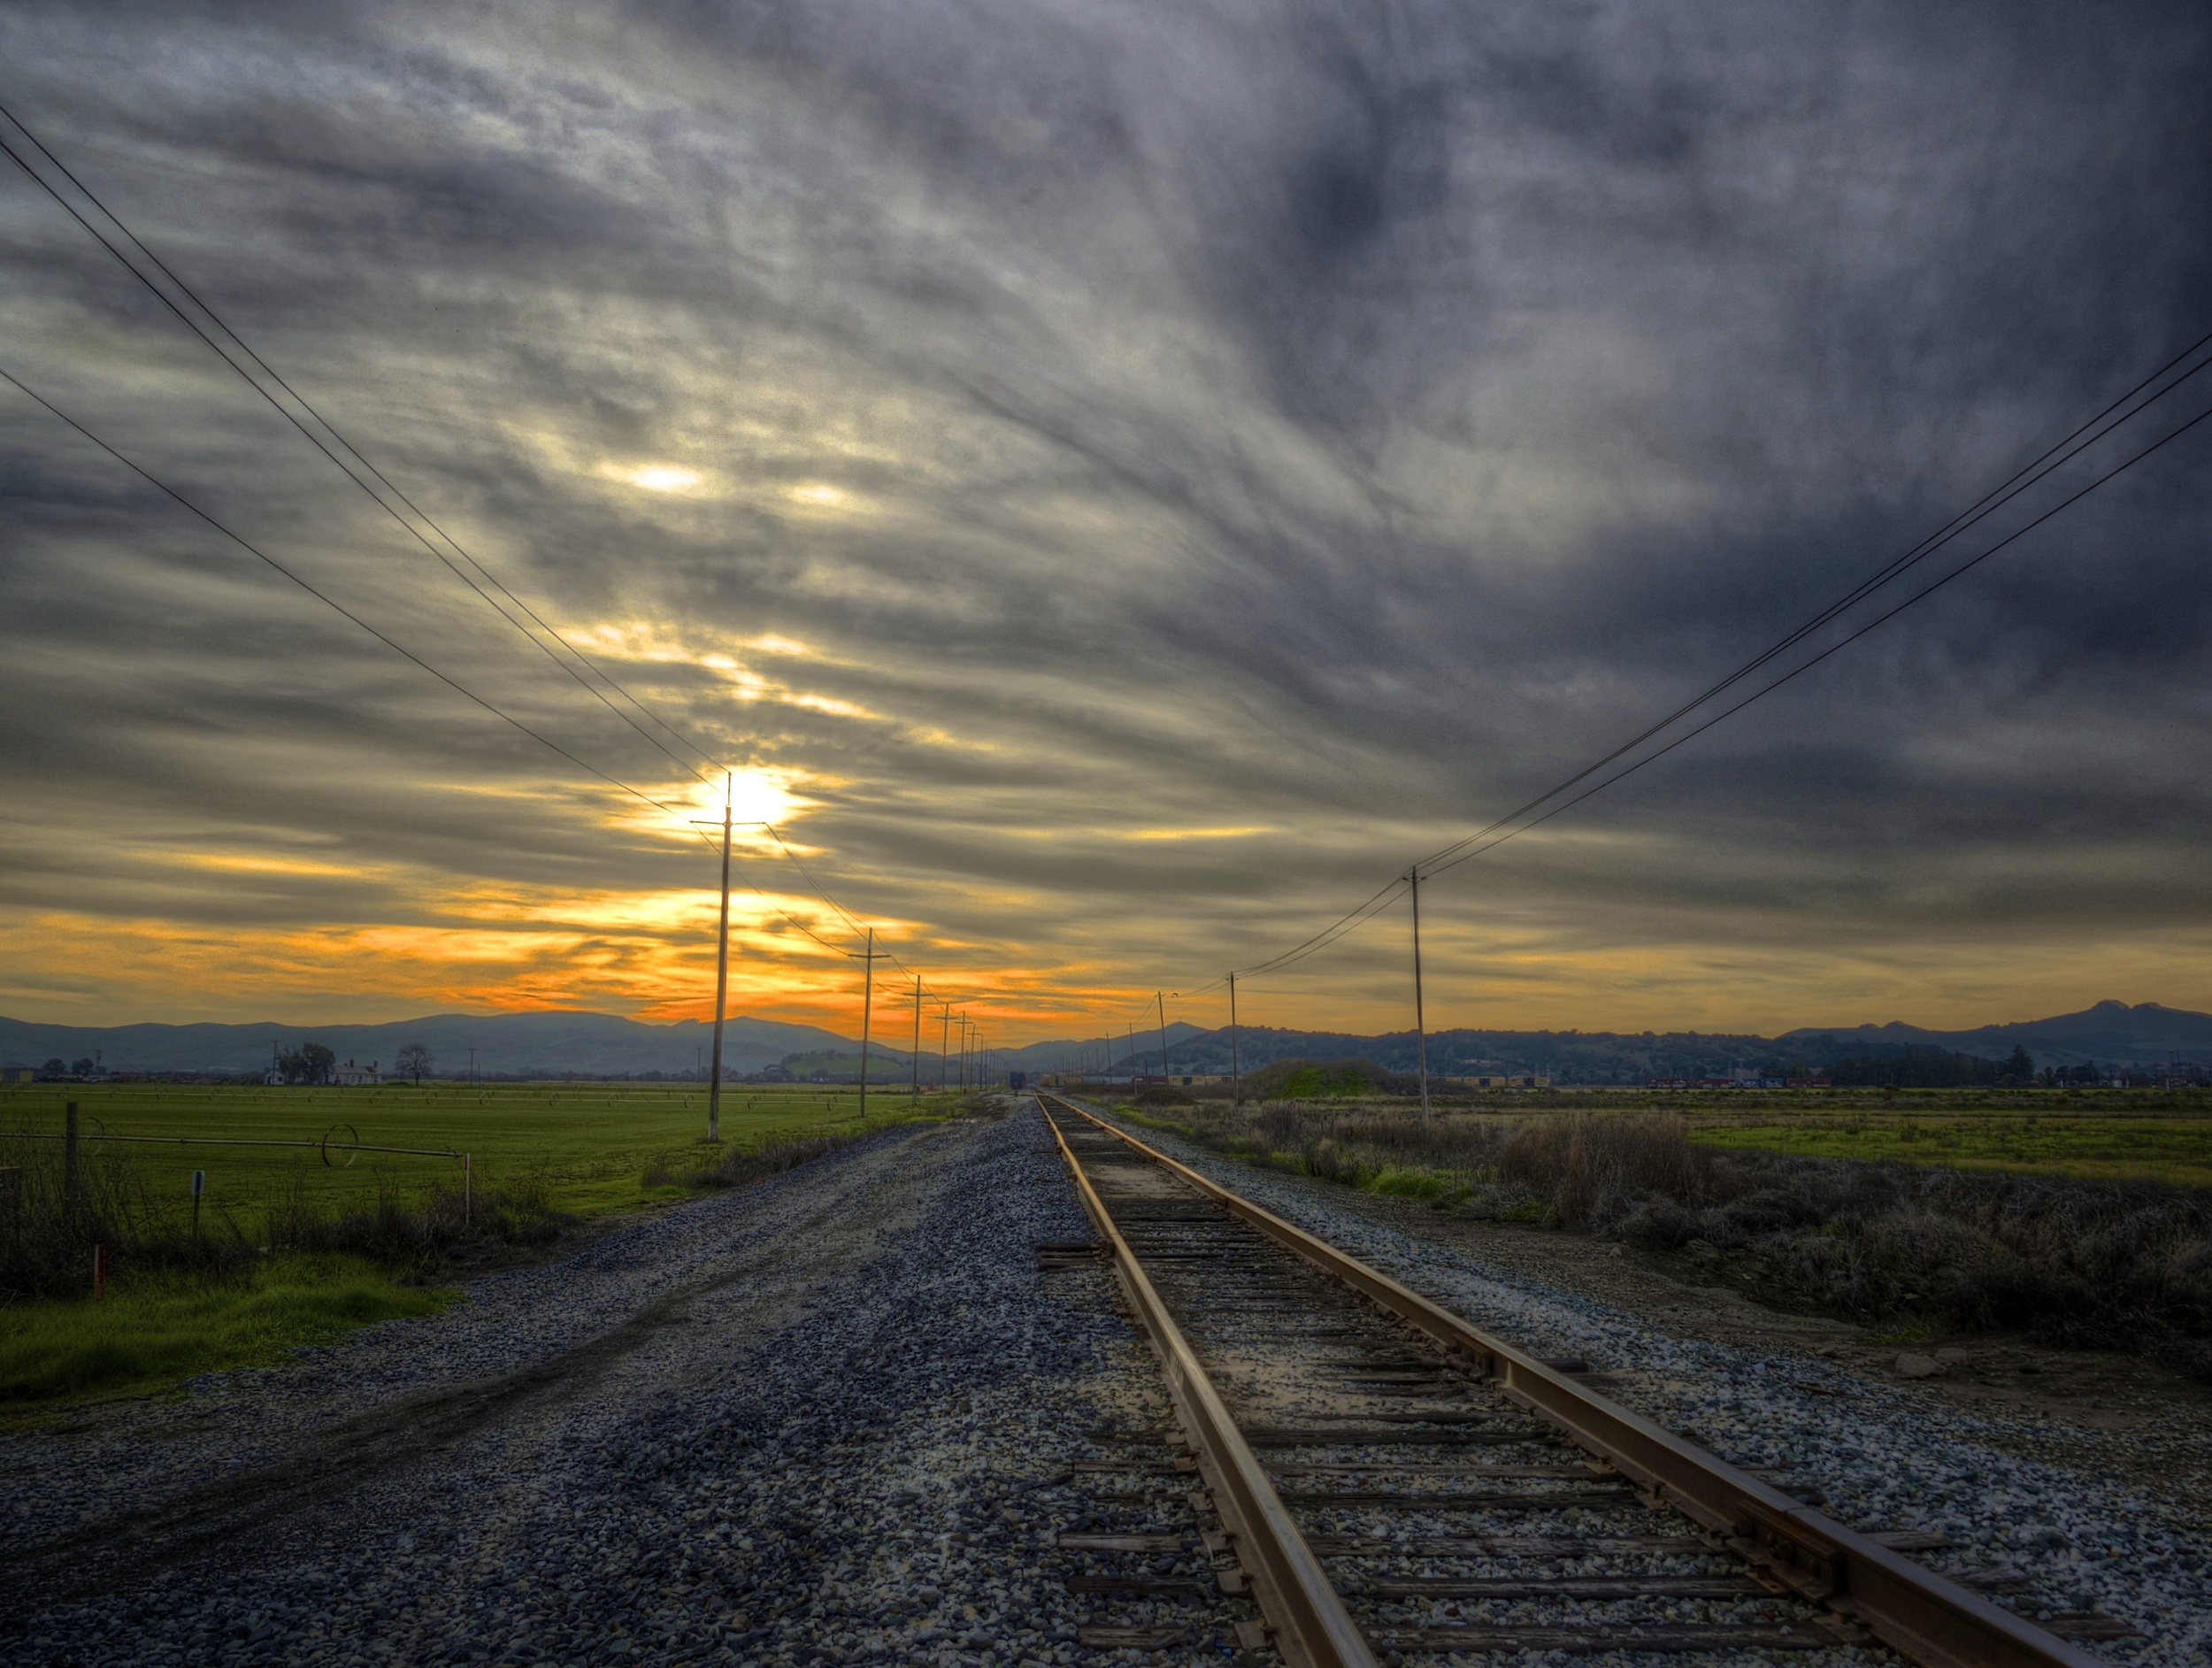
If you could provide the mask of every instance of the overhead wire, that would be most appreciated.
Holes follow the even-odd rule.
[[[134,262],[0,135],[0,150],[200,340],[411,536],[560,669],[679,767],[706,779],[699,766],[679,757],[544,643],[381,496]],[[249,359],[303,410],[356,461],[515,606],[635,708],[711,766],[714,757],[662,719],[521,599],[397,487],[155,253],[11,111],[0,104],[0,114]]]
[[[2212,365],[2212,357],[2203,358],[2177,376],[2170,374],[2212,344],[2209,333],[2190,344],[1931,534],[1733,672],[1612,751],[1500,818],[1426,857],[1311,936],[1274,957],[1237,972],[1240,978],[1284,969],[1329,946],[1386,907],[1412,874],[1438,874],[1513,837],[1489,838],[1617,761],[1758,671],[1940,550],[1946,545]],[[2001,550],[2204,419],[2208,409],[2078,489],[1920,592],[1847,635],[1748,697],[1568,802],[1511,831],[1525,832],[1640,769],[1823,661]]]
[[[1,365],[0,377],[90,442],[219,534],[388,648],[494,716],[586,773],[656,809],[689,823],[682,811],[595,766],[443,671],[249,540],[152,473]],[[773,895],[746,878],[745,884],[786,920],[821,946],[837,954],[844,952],[777,903]],[[714,849],[712,840],[695,826],[693,830]]]
[[[235,544],[398,654],[493,715],[588,773],[655,808],[675,817],[682,812],[583,759],[440,669],[250,541],[117,449],[0,365],[0,377],[106,454]]]
[[[1439,874],[1535,826],[1640,770],[1785,685],[1946,586],[2081,498],[2212,417],[2210,405],[1997,542],[1786,673],[1676,739],[1532,821],[1505,832],[1486,845],[1464,852],[1427,872]]]
[[[151,265],[226,337],[249,362],[292,399],[349,457],[488,583],[525,616],[641,714],[692,752],[698,760],[711,767],[718,765],[714,756],[675,726],[671,725],[548,621],[393,481],[342,432],[279,372],[194,288],[171,268],[102,197],[81,179],[12,110],[0,104],[0,115],[65,179]],[[518,620],[473,578],[458,566],[356,473],[353,467],[267,388],[217,340],[143,272],[0,134],[0,149],[42,189],[191,332],[288,421],[335,467],[449,571],[560,669],[680,768],[710,783],[712,778],[696,765],[678,757],[579,673]],[[865,930],[853,915],[821,888],[772,826],[770,829],[780,849],[807,880],[809,887],[836,914],[858,933]],[[770,904],[783,919],[826,949],[839,949],[775,903],[772,895],[748,880],[747,887]],[[590,765],[535,732],[517,724],[572,762],[629,792],[637,793],[614,776]],[[12,376],[9,380],[97,444],[106,445]],[[452,686],[495,712],[499,710],[455,682]],[[382,638],[382,634],[349,611],[347,617]],[[137,466],[111,448],[105,449],[135,470]],[[297,575],[273,562],[273,565],[303,585]],[[171,496],[197,513],[199,510],[172,491]],[[229,535],[229,530],[205,515],[202,518]],[[137,472],[157,486],[163,485],[142,469]],[[437,671],[403,649],[427,670]],[[649,797],[649,802],[665,811],[671,809]],[[245,548],[255,549],[242,539],[238,541]],[[306,586],[319,597],[324,594]],[[700,838],[712,842],[703,832]]]
[[[2112,414],[2212,342],[2209,333],[2168,362],[1912,549],[1877,571],[1765,650],[1623,744],[1530,802],[1422,860],[1417,867],[1426,873],[1456,852],[1599,772],[1768,665],[1958,537],[2212,364],[2212,358],[2204,359],[2131,410],[2115,418]]]

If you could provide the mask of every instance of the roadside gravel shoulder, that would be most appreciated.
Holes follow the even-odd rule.
[[[1692,1434],[1735,1464],[1771,1469],[1824,1492],[1828,1511],[1856,1527],[1939,1532],[1957,1544],[1925,1561],[1949,1572],[2008,1568],[2027,1578],[2024,1592],[2007,1601],[2027,1615],[2093,1609],[2126,1620],[2144,1637],[2101,1642],[2098,1652],[2118,1664],[2169,1664],[2212,1663],[2212,1548],[2205,1493],[2196,1489],[2147,1491],[2127,1473],[2212,1474],[2212,1441],[2200,1418],[2166,1421],[2152,1433],[2057,1431],[2050,1416],[1961,1401],[1925,1384],[1891,1383],[1778,1339],[1639,1311],[1658,1288],[1622,1280],[1603,1297],[1547,1275],[1540,1253],[1450,1232],[1443,1218],[1333,1185],[1242,1165],[1156,1130],[1128,1125],[1131,1134],[1363,1259],[1486,1328],[1543,1355],[1581,1355],[1617,1380],[1605,1394],[1671,1429]],[[2147,1445],[2139,1464],[2121,1470],[2098,1461],[2097,1453],[2131,1441]]]

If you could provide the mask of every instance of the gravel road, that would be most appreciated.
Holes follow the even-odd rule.
[[[1071,1477],[1073,1462],[1153,1453],[1100,1440],[1099,1428],[1147,1434],[1166,1419],[1156,1372],[1095,1265],[1041,1274],[1033,1247],[1089,1236],[1034,1103],[1013,1116],[890,1132],[762,1184],[685,1205],[604,1239],[569,1262],[482,1278],[444,1315],[377,1326],[282,1367],[202,1382],[182,1398],[125,1405],[72,1428],[0,1438],[6,1532],[0,1565],[0,1657],[35,1664],[545,1662],[988,1663],[1215,1660],[1233,1613],[1191,1555],[1160,1558],[1156,1573],[1188,1578],[1205,1595],[1133,1602],[1070,1595],[1064,1578],[1106,1565],[1055,1546],[1061,1528],[1195,1532],[1186,1495],[1145,1475]],[[1083,1648],[1085,1622],[1169,1628],[1179,1642],[1162,1657]]]
[[[1141,1140],[1368,1262],[1479,1325],[1544,1356],[1579,1355],[1617,1380],[1605,1394],[1743,1465],[1774,1469],[1826,1495],[1825,1510],[1856,1528],[1936,1531],[1957,1543],[1952,1550],[1917,1555],[1939,1571],[2016,1572],[2019,1590],[1988,1595],[2029,1616],[2095,1610],[2136,1626],[2142,1637],[2099,1641],[2093,1649],[2113,1663],[2168,1668],[2212,1663],[2212,1558],[2204,1503],[2160,1498],[2108,1472],[2080,1467],[2081,1448],[2038,1423],[1947,1403],[1929,1388],[1878,1382],[1824,1362],[1671,1336],[1633,1312],[1482,1261],[1463,1244],[1418,1234],[1400,1212],[1342,1187],[1263,1170],[1205,1151],[1155,1129],[1127,1126]],[[2200,1429],[2145,1434],[2169,1463],[2177,1441],[2193,1449],[2196,1468],[2212,1466],[2212,1449]]]

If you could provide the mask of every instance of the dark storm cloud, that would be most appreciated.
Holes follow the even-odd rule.
[[[807,773],[825,865],[855,902],[1039,969],[1170,980],[1274,950],[1396,869],[1601,751],[1906,546],[2208,325],[2208,25],[2194,8],[1369,7],[757,4],[706,8],[154,8],[119,13],[20,6],[0,21],[13,104],[257,345],[488,562],[579,630],[720,757]],[[2095,938],[2105,965],[2153,968],[2163,1000],[2202,917],[2205,440],[2193,436],[1870,641],[1585,809],[1437,884],[1471,998],[1559,970],[1540,1018],[1596,1024],[1681,992],[1643,956],[1789,956],[1794,999],[1965,1001],[2039,921]],[[698,884],[694,856],[635,826],[610,835],[576,776],[188,525],[12,395],[0,411],[8,502],[9,757],[46,814],[10,817],[10,907],[198,923],[451,919],[439,887],[667,890]],[[10,366],[423,653],[593,761],[661,792],[674,767],[487,616],[19,179],[0,194]],[[146,874],[118,823],[163,825],[177,849],[315,849],[330,869]],[[1714,975],[1703,1001],[1770,1020],[1751,962]],[[1399,949],[1347,948],[1340,991],[1388,990]],[[695,492],[641,493],[625,474],[652,465],[698,472]]]

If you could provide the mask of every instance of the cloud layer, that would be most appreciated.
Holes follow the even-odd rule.
[[[727,7],[13,7],[0,22],[9,103],[234,326],[476,555],[715,758],[738,767],[823,886],[1010,1036],[1044,1034],[1286,948],[1405,866],[1609,748],[1946,519],[2204,329],[2212,280],[2212,31],[2199,9],[1607,7],[762,4]],[[11,390],[2,389],[0,1006],[43,1019],[387,1017],[424,1007],[583,1003],[664,1018],[701,1011],[711,988],[712,857],[669,816],[610,789],[431,680],[163,500]],[[1624,786],[1423,890],[1437,1022],[1750,1029],[1894,1017],[1961,1026],[2115,997],[2208,1008],[2206,426],[1883,632]],[[692,815],[711,797],[430,562],[19,175],[0,184],[5,367],[380,628],[595,766]],[[854,989],[841,921],[755,835],[736,1005],[848,1024]],[[1402,911],[1248,994],[1246,1017],[1275,1024],[1402,1024],[1407,958]]]

